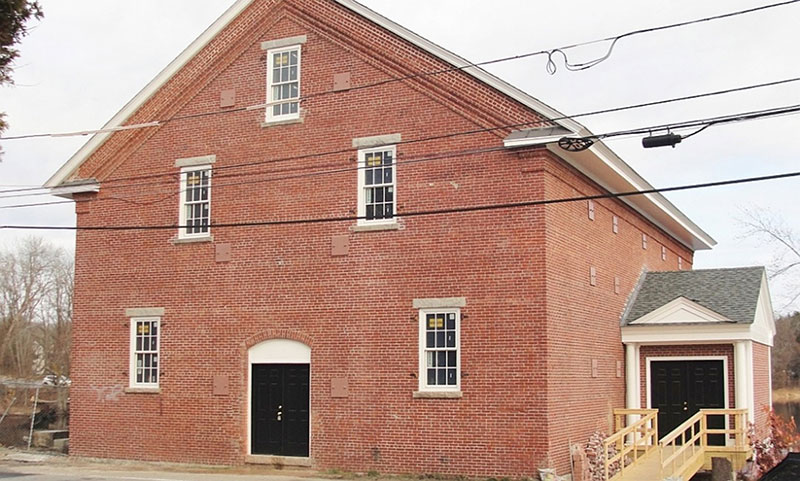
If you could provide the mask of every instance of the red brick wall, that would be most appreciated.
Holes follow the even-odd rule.
[[[549,427],[548,432],[550,456],[560,473],[569,473],[568,455],[570,443],[584,443],[595,430],[610,432],[613,427],[612,409],[625,407],[624,382],[624,351],[620,336],[619,320],[628,296],[638,281],[644,267],[650,270],[677,270],[679,256],[683,256],[685,269],[691,269],[692,253],[617,200],[594,201],[594,220],[590,220],[587,202],[549,205],[545,210],[546,221],[547,323],[546,337]],[[541,166],[545,176],[546,198],[559,198],[600,193],[600,189],[580,174],[551,157]],[[596,285],[592,287],[590,274],[593,267],[596,274]],[[618,231],[613,233],[613,216],[618,216]],[[642,233],[648,236],[647,249],[642,248]],[[662,261],[661,246],[667,246],[667,259]],[[619,278],[619,293],[615,289],[615,278]]]
[[[624,359],[617,320],[642,268],[675,270],[679,254],[689,269],[692,254],[617,201],[598,201],[595,222],[587,220],[585,203],[403,219],[401,231],[353,233],[352,222],[213,229],[214,243],[172,244],[176,229],[126,232],[79,231],[77,239],[71,430],[71,453],[84,456],[227,464],[244,463],[247,439],[246,347],[275,335],[302,340],[312,347],[311,452],[316,467],[364,471],[529,476],[549,458],[562,474],[567,471],[568,442],[584,442],[593,429],[604,428],[611,408],[624,405],[623,377],[616,377],[616,363]],[[173,122],[159,128],[116,134],[83,165],[78,176],[99,178],[102,192],[79,205],[78,225],[160,225],[177,223],[177,158],[216,154],[211,211],[214,223],[351,216],[356,206],[356,172],[286,179],[299,169],[352,168],[356,152],[231,168],[242,164],[349,148],[353,137],[399,133],[407,140],[491,126],[539,121],[531,112],[460,72],[309,99],[304,105],[304,123],[262,128],[263,111],[240,112]],[[444,65],[328,1],[286,0],[276,12],[266,13],[271,1],[257,1],[134,115],[130,123],[217,110],[222,89],[236,88],[238,107],[264,102],[265,64],[259,42],[303,34],[303,93],[330,91],[334,73],[351,72],[355,86]],[[397,176],[398,209],[402,212],[596,193],[598,188],[542,150],[524,155],[504,151],[399,165]],[[412,298],[466,297],[461,334],[463,399],[412,399],[418,384],[418,321]],[[128,382],[129,326],[123,310],[134,307],[164,307],[161,346],[161,394],[123,393]],[[501,145],[502,131],[398,146],[399,162],[436,153]],[[349,379],[349,398],[331,398],[329,382],[335,377]],[[349,237],[350,255],[331,258],[331,238],[344,235]],[[228,396],[212,396],[213,376],[228,375],[231,388]],[[166,172],[171,175],[126,185],[108,179]],[[232,262],[216,263],[215,246],[222,243],[232,246]],[[611,233],[611,213],[620,216],[620,234]],[[598,286],[589,287],[589,267],[597,266]],[[641,248],[641,232],[651,237],[647,251]],[[668,261],[661,261],[660,244],[669,248]],[[614,294],[613,276],[620,276],[620,294]],[[592,377],[591,360],[597,360],[598,377]]]
[[[732,344],[711,344],[707,345],[679,345],[657,346],[640,346],[641,400],[641,405],[647,408],[647,393],[646,389],[647,375],[646,365],[648,357],[689,357],[712,356],[723,356],[727,358],[728,394],[729,408],[736,408],[735,399],[734,356],[734,348]]]
[[[771,349],[769,346],[755,342],[753,342],[753,362],[754,394],[755,424],[757,429],[763,436],[767,425],[767,413],[771,406],[771,385],[770,381],[771,371],[770,361]]]

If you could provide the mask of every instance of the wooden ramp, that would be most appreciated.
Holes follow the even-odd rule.
[[[712,457],[723,457],[729,459],[734,470],[740,470],[751,453],[745,434],[747,410],[710,409],[700,411],[659,441],[657,441],[657,410],[615,410],[615,433],[604,440],[605,458],[605,480],[610,481],[659,481],[670,479],[687,481],[703,468],[710,469]],[[725,429],[708,429],[708,416],[725,416]],[[709,435],[724,439],[725,446],[708,445]]]

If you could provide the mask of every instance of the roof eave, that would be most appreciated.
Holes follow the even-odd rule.
[[[597,142],[588,150],[575,153],[566,151],[553,144],[547,145],[549,151],[568,163],[612,194],[626,192],[651,190],[655,188],[643,178],[632,168],[601,142]],[[651,193],[641,195],[621,197],[620,200],[644,215],[647,219],[672,236],[692,251],[711,249],[717,244],[715,240],[692,221],[660,193]]]

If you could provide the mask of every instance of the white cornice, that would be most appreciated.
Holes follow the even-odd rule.
[[[731,323],[734,322],[724,316],[703,306],[684,297],[679,297],[668,303],[641,317],[630,322],[629,325],[652,325],[700,323]]]

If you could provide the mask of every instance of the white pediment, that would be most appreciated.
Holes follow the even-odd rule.
[[[674,300],[655,310],[641,317],[630,322],[629,324],[641,325],[646,324],[685,324],[690,323],[694,324],[703,323],[731,323],[734,322],[724,316],[703,306],[684,297],[679,297]]]

